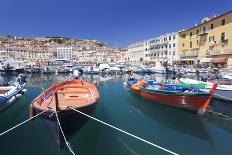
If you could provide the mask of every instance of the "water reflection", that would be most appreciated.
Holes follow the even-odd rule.
[[[65,143],[64,136],[63,138],[62,131],[63,131],[64,134],[68,142],[75,134],[76,133],[81,130],[84,125],[86,124],[89,119],[88,117],[81,115],[75,112],[71,113],[73,114],[59,116],[59,112],[58,115],[59,119],[62,130],[60,128],[58,124],[57,119],[53,113],[54,116],[46,117],[41,116],[40,118],[48,129],[55,141],[58,145],[60,149],[63,149],[66,144]],[[93,106],[86,109],[83,112],[89,115],[91,115],[94,113],[96,106],[97,105],[93,105]]]
[[[96,81],[99,86],[99,90],[101,93],[101,103],[97,105],[96,113],[93,111],[97,118],[111,122],[118,122],[118,126],[131,128],[133,124],[127,113],[131,108],[135,111],[136,115],[129,115],[136,119],[142,114],[141,119],[145,121],[144,124],[148,123],[152,123],[152,128],[139,127],[134,131],[139,133],[145,131],[147,135],[153,138],[153,127],[159,128],[159,125],[170,130],[156,130],[161,141],[165,141],[174,137],[173,142],[177,144],[173,144],[178,152],[187,152],[186,154],[197,152],[208,154],[224,154],[220,153],[223,149],[225,154],[231,151],[227,143],[231,140],[232,128],[232,122],[231,118],[220,117],[211,113],[207,113],[203,116],[199,117],[188,112],[175,108],[156,104],[145,100],[135,95],[129,91],[124,91],[121,87],[126,75],[84,75],[79,79],[91,82]],[[94,122],[77,114],[68,121],[62,119],[62,127],[68,140],[74,149],[76,148],[78,154],[101,154],[113,152],[112,154],[129,154],[125,149],[127,145],[140,154],[146,154],[146,146],[136,142],[134,140],[122,135],[115,137],[116,132]],[[30,147],[34,151],[40,146],[40,150],[34,154],[51,154],[49,150],[51,146],[55,148],[56,154],[70,154],[65,148],[60,153],[54,141],[59,145],[61,150],[64,146],[63,138],[58,127],[55,119],[49,119],[41,118],[34,124],[29,124],[12,132],[12,137],[8,137],[0,142],[7,153],[10,148],[6,143],[12,144],[10,146],[15,146],[15,150],[19,150],[23,147],[16,141],[11,141],[15,137],[19,140],[24,140],[23,145]],[[71,74],[59,75],[41,75],[28,75],[28,86],[27,99],[21,100],[20,104],[16,104],[0,115],[1,125],[2,131],[12,126],[12,120],[17,120],[19,115],[23,115],[22,121],[28,118],[28,105],[42,90],[41,88],[45,89],[53,84],[72,79]],[[157,80],[159,83],[169,79],[164,75],[134,75],[140,78]],[[183,139],[192,144],[200,144],[203,149],[199,151],[194,150],[200,146],[179,146],[177,145],[182,144],[186,142],[179,142]],[[46,136],[49,132],[53,138],[47,138]],[[120,98],[121,105],[115,101]],[[26,139],[20,135],[28,135],[27,140]],[[35,128],[39,132],[31,133]],[[31,142],[32,137],[37,141]],[[29,154],[26,149],[23,153]],[[218,141],[216,136],[220,136]],[[112,90],[114,93],[108,92]],[[216,104],[220,104],[216,100]],[[126,116],[130,119],[125,119]],[[130,139],[128,142],[126,138]],[[210,146],[208,150],[208,145]]]

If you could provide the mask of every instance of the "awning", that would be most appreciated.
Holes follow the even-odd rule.
[[[220,57],[218,58],[212,58],[211,61],[213,63],[227,63],[228,59],[228,57]]]
[[[211,62],[211,58],[202,58],[201,61],[201,63],[207,63]]]

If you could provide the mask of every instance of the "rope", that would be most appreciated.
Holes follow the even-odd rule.
[[[74,151],[73,151],[71,146],[67,140],[62,129],[58,116],[56,110],[55,112],[57,120],[57,122],[58,124],[64,139],[67,146],[70,152],[74,155],[75,155]]]
[[[33,119],[40,115],[49,110],[50,109],[47,109],[38,114],[26,120],[11,128],[1,133],[0,136],[4,135],[5,134],[18,127]]]
[[[180,155],[176,153],[160,146],[148,141],[144,139],[134,135],[121,129],[109,124],[98,119],[84,113],[71,107],[67,107],[83,115],[85,115],[85,116],[90,118],[105,125],[119,131],[128,135],[139,140],[148,144],[152,146],[160,149],[171,154],[176,155]]]

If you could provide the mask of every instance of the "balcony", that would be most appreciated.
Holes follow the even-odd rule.
[[[207,35],[209,33],[206,31],[201,31],[198,33],[198,37],[199,36]]]

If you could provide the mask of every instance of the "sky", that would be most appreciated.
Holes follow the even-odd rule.
[[[232,10],[232,0],[0,0],[0,36],[5,35],[27,36],[34,37],[59,36],[84,39],[95,39],[103,42],[112,47],[127,47],[130,43],[141,40],[152,38],[166,33],[180,31],[178,30],[189,28],[200,22],[202,18],[217,14],[221,14]]]

